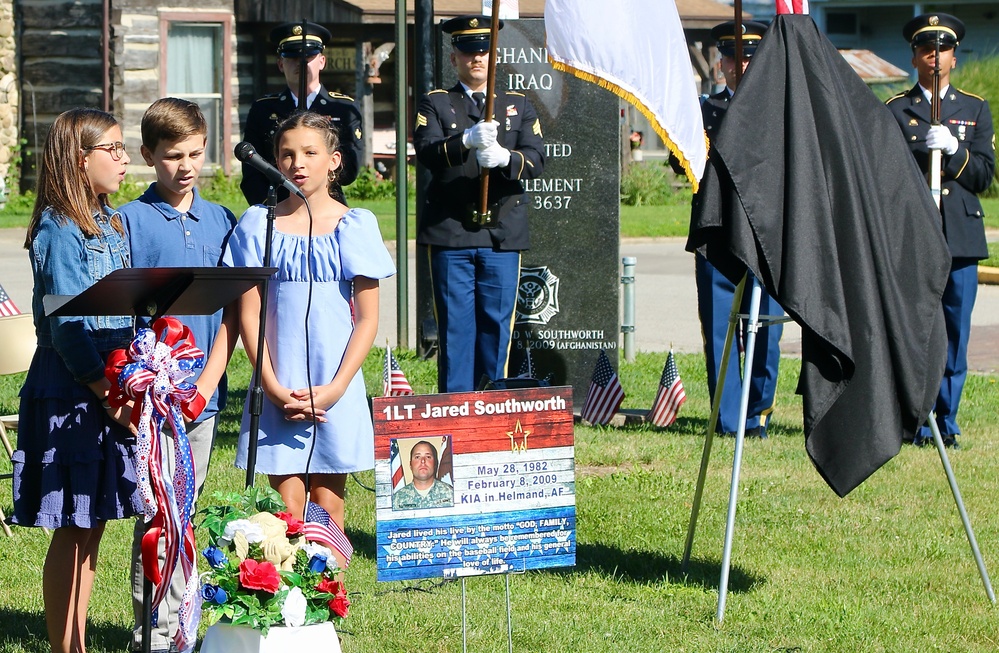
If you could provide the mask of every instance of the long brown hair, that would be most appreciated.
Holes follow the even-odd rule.
[[[89,148],[98,144],[105,133],[119,124],[113,116],[103,111],[89,108],[77,108],[62,113],[55,120],[46,138],[39,164],[36,188],[36,199],[26,235],[25,248],[29,248],[42,214],[48,206],[59,216],[76,224],[86,237],[93,237],[100,234],[100,229],[93,216],[98,212],[102,211],[108,200],[107,195],[94,192],[80,159]],[[123,234],[125,230],[116,214],[111,223],[117,232]]]

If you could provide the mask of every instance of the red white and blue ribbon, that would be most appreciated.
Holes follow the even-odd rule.
[[[127,350],[115,350],[108,359],[106,375],[113,385],[108,401],[115,407],[134,399],[132,422],[137,430],[136,476],[146,522],[150,523],[141,545],[144,574],[155,586],[152,600],[154,625],[156,620],[156,608],[167,594],[174,571],[180,563],[187,583],[179,614],[179,628],[174,640],[181,651],[191,651],[196,640],[200,609],[200,595],[195,567],[195,544],[191,516],[197,487],[192,453],[183,418],[195,419],[206,406],[195,385],[187,381],[204,363],[204,353],[196,347],[190,330],[176,319],[168,317],[156,320],[150,329],[140,329]],[[164,472],[164,458],[170,454],[160,437],[165,424],[169,425],[174,437],[173,476]],[[159,564],[157,549],[161,537],[165,544],[165,559]]]

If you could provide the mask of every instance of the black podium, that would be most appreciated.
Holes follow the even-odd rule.
[[[273,276],[277,269],[272,267],[253,268],[197,267],[180,267],[176,268],[128,268],[114,271],[80,294],[73,296],[47,295],[42,298],[46,317],[70,316],[130,315],[155,319],[168,314],[181,315],[204,315],[213,314],[252,288]],[[152,582],[146,577],[144,583],[142,652],[149,653],[151,644],[149,630],[152,614]]]
[[[205,315],[214,313],[253,287],[272,276],[277,268],[178,267],[174,268],[129,268],[116,270],[83,292],[76,296],[47,295],[42,298],[46,316],[76,316],[131,315],[156,319],[167,314],[182,315]]]

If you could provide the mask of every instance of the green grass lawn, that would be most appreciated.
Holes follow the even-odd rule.
[[[995,651],[999,642],[999,623],[983,589],[936,452],[909,446],[845,499],[838,499],[813,468],[803,448],[800,399],[793,394],[799,368],[796,359],[782,360],[777,407],[769,440],[745,443],[726,617],[719,627],[714,618],[734,441],[715,438],[690,571],[682,574],[679,566],[708,415],[702,356],[677,356],[688,397],[676,425],[668,430],[637,426],[618,429],[575,427],[577,534],[577,565],[569,568],[511,576],[514,650],[554,652],[824,652]],[[348,491],[348,531],[358,550],[346,578],[353,606],[341,630],[344,653],[427,652],[461,652],[461,588],[459,582],[406,582],[379,584],[375,580],[373,495],[351,480]],[[989,570],[999,579],[999,514],[994,507],[999,485],[999,427],[996,376],[971,375],[962,406],[963,448],[949,455]],[[36,529],[16,529],[13,540],[0,536],[0,653],[47,652],[40,583],[47,537]],[[90,618],[88,650],[94,653],[125,651],[131,625],[127,565],[130,523],[112,522],[104,539]],[[468,580],[468,650],[506,652],[503,578],[487,577]],[[238,489],[244,474],[233,467],[238,416],[249,371],[240,353],[232,363],[231,403],[223,417],[207,489]],[[620,365],[626,407],[646,408],[651,402],[665,356],[640,352],[635,362]],[[415,390],[425,393],[434,387],[434,365],[408,352],[396,353]],[[0,378],[0,412],[13,411],[19,377]],[[374,350],[364,366],[369,390],[379,388],[383,352]],[[9,481],[0,482],[0,504],[9,515],[11,500]],[[358,478],[370,487],[371,472]],[[0,473],[10,470],[4,458]]]

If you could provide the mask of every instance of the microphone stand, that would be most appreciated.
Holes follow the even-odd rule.
[[[257,340],[257,354],[252,377],[249,398],[249,434],[246,476],[246,487],[252,487],[254,481],[260,417],[262,413],[264,396],[263,396],[261,372],[262,368],[262,360],[265,350],[265,334],[269,288],[269,279],[264,279],[260,286],[261,294]],[[271,267],[271,252],[277,199],[275,187],[271,185],[268,190],[264,256],[263,267]]]

